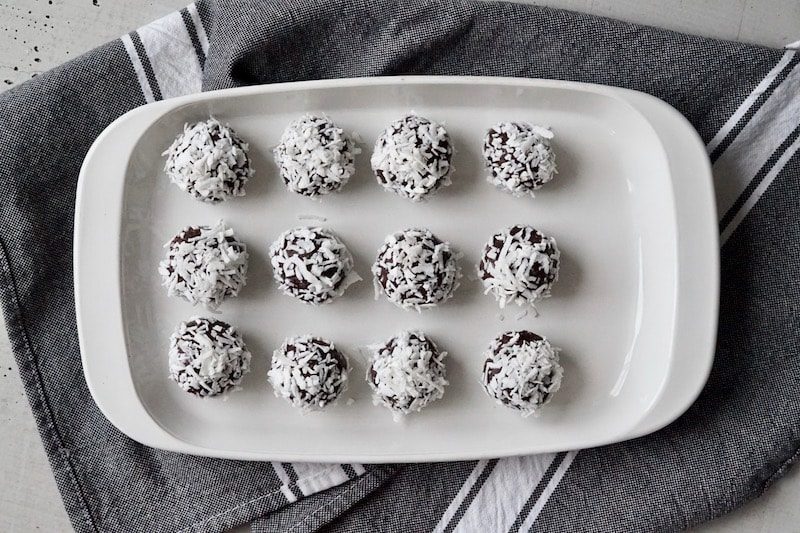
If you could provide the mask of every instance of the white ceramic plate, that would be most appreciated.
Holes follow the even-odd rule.
[[[715,211],[708,160],[698,135],[672,107],[648,95],[613,88],[556,81],[494,78],[398,77],[292,83],[204,93],[143,106],[118,119],[96,140],[84,163],[78,188],[75,229],[76,307],[85,375],[94,398],[108,419],[131,438],[152,446],[193,454],[246,459],[382,462],[449,460],[524,454],[596,446],[656,430],[689,407],[706,380],[713,356],[718,294],[718,252]],[[166,241],[187,224],[210,224],[223,217],[251,250],[248,284],[240,296],[222,304],[220,318],[238,326],[255,358],[241,390],[223,398],[201,400],[186,394],[167,378],[167,339],[179,321],[208,312],[167,296],[156,271]],[[375,301],[368,268],[385,234],[411,226],[425,226],[463,252],[466,276],[454,299],[438,309],[418,313],[399,310],[383,299]],[[211,115],[228,122],[250,143],[257,175],[247,186],[247,196],[216,205],[201,204],[170,184],[163,173],[161,153],[186,123]],[[368,168],[370,149],[381,128],[410,109],[446,125],[456,147],[454,183],[426,203],[414,204],[381,190]],[[330,305],[309,308],[279,293],[272,280],[266,254],[269,243],[286,228],[315,222],[297,218],[304,215],[323,216],[354,253],[357,271],[366,279]],[[483,245],[496,229],[526,222],[557,238],[562,254],[561,278],[550,299],[539,304],[539,318],[516,307],[501,311],[471,275]],[[315,201],[287,192],[280,181],[270,153],[286,124],[306,111],[324,112],[346,130],[358,132],[364,142],[355,177],[341,193]],[[397,424],[385,409],[372,405],[361,348],[408,328],[424,329],[448,353],[448,386],[444,398]],[[543,334],[562,349],[565,379],[561,390],[538,418],[524,418],[486,398],[479,381],[483,350],[497,333],[524,328]],[[304,333],[326,336],[348,355],[353,367],[350,388],[338,405],[324,412],[302,416],[272,394],[265,381],[271,353],[286,336]],[[486,183],[480,153],[484,130],[499,120],[524,120],[553,127],[560,175],[531,199],[512,198]]]

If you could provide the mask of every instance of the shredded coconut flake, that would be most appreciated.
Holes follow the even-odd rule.
[[[272,386],[276,396],[286,399],[290,404],[306,412],[320,410],[335,401],[346,388],[348,364],[344,356],[327,340],[306,335],[285,339],[282,347],[274,352],[271,367],[268,373],[268,379]]]
[[[353,270],[353,259],[343,242],[330,230],[317,227],[299,227],[285,232],[274,241],[270,247],[270,257],[275,279],[284,293],[309,304],[319,304],[327,302],[343,294],[347,287],[362,278]]]
[[[426,229],[410,229],[388,235],[379,251],[373,270],[376,298],[384,292],[388,300],[402,308],[419,310],[436,306],[451,298],[458,286],[461,273],[458,263],[459,254],[453,252],[448,242],[443,242]]]
[[[323,222],[327,221],[327,218],[323,216],[311,214],[298,214],[297,217],[298,220],[311,220],[319,222]]]
[[[451,159],[453,151],[449,136],[443,126],[413,113],[391,123],[377,139],[371,159],[371,165],[379,183],[387,190],[414,201],[419,201],[431,193],[451,183],[450,178],[452,171]]]
[[[551,180],[557,172],[554,153],[550,143],[553,136],[552,131],[547,128],[524,123],[510,122],[501,122],[488,130],[485,138],[483,154],[490,173],[487,179],[490,183],[519,197],[526,195],[533,197],[535,191]]]
[[[223,393],[238,386],[250,367],[251,356],[236,328],[222,321],[199,317],[192,317],[189,322],[181,323],[170,338],[169,365],[169,377],[185,391],[201,397],[209,397]]]
[[[483,369],[483,385],[487,394],[501,404],[521,411],[523,416],[538,415],[539,409],[551,400],[553,394],[559,390],[563,375],[563,369],[559,362],[558,349],[552,346],[546,339],[528,331],[510,331],[496,337],[486,352],[486,358]]]
[[[391,410],[396,421],[408,413],[419,411],[428,404],[442,397],[447,383],[444,359],[448,353],[439,351],[434,343],[421,332],[403,331],[385,344],[371,347],[373,353],[367,375],[367,379],[374,392],[374,404],[383,405]]]
[[[328,118],[307,114],[291,123],[282,134],[279,145],[274,149],[274,157],[282,178],[290,191],[306,196],[315,197],[336,191],[346,184],[355,171],[354,156],[362,152],[342,129],[335,126]]]
[[[512,302],[518,305],[528,305],[533,306],[536,301],[550,296],[552,285],[557,281],[560,262],[560,254],[555,239],[544,235],[531,226],[517,225],[503,230],[495,234],[490,242],[486,244],[481,261],[478,265],[478,274],[485,288],[485,293],[491,292],[497,300],[501,308]]]
[[[214,226],[190,226],[185,228],[166,244],[167,254],[160,264],[158,269],[169,296],[178,296],[195,305],[200,303],[210,310],[215,310],[225,298],[237,295],[246,282],[248,253],[244,244],[236,240],[233,230],[221,220]]]
[[[205,202],[216,203],[232,197],[245,195],[245,184],[254,173],[248,154],[249,146],[240,139],[233,129],[212,117],[205,121],[185,125],[184,130],[162,155],[167,156],[164,170],[169,179],[182,190]]]

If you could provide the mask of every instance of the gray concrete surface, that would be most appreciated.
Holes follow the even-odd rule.
[[[119,0],[0,0],[0,90],[22,82],[91,48],[183,6],[189,0],[153,0],[134,2]],[[42,448],[21,384],[4,329],[0,328],[0,490],[0,530],[10,532],[45,531],[49,532],[68,531],[70,527]],[[657,26],[685,32],[770,46],[780,46],[800,39],[800,3],[793,0],[546,0],[538,3]],[[721,519],[695,529],[699,533],[739,532],[744,533],[800,531],[800,475],[797,468],[762,497]]]

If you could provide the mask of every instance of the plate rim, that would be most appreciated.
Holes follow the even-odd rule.
[[[123,125],[138,124],[142,131],[169,111],[189,104],[236,95],[262,94],[297,89],[304,89],[406,84],[450,84],[549,87],[594,93],[609,96],[628,105],[652,127],[646,115],[626,98],[634,94],[639,98],[661,108],[689,133],[690,143],[704,158],[703,176],[696,176],[690,186],[700,183],[700,196],[706,196],[705,213],[694,211],[693,218],[707,219],[697,239],[706,241],[706,255],[704,262],[708,277],[705,298],[713,312],[702,321],[692,324],[699,336],[711,340],[700,361],[706,363],[689,377],[695,377],[690,386],[684,384],[682,402],[674,402],[658,420],[649,418],[653,408],[662,405],[667,387],[675,374],[675,343],[681,341],[677,318],[673,327],[673,359],[659,393],[631,431],[608,440],[576,445],[580,447],[596,446],[628,439],[657,429],[677,418],[693,403],[706,381],[712,364],[717,322],[719,283],[719,249],[716,228],[716,211],[710,167],[702,140],[688,122],[679,112],[658,98],[631,90],[578,82],[524,78],[453,76],[402,76],[396,77],[350,78],[285,83],[234,88],[189,95],[145,105],[130,111],[112,122],[97,138],[87,153],[80,172],[76,195],[73,266],[76,315],[84,374],[91,394],[103,414],[121,431],[135,440],[154,447],[192,454],[234,459],[341,462],[361,461],[374,463],[455,460],[498,457],[497,453],[463,455],[459,452],[362,454],[325,454],[313,453],[273,454],[264,452],[207,448],[178,439],[151,417],[138,395],[127,366],[127,382],[119,385],[135,398],[126,417],[110,405],[100,390],[108,387],[96,373],[86,347],[92,333],[85,319],[92,311],[91,300],[81,288],[87,280],[82,281],[85,228],[93,214],[87,211],[84,202],[93,164],[103,156],[97,150],[108,137],[117,134]],[[125,358],[127,364],[127,345],[122,322],[121,267],[119,260],[121,217],[107,222],[112,224],[117,236],[109,255],[117,259],[113,277],[116,298],[105,302],[106,317],[114,323],[111,335],[118,340],[107,344],[125,346]],[[677,267],[681,272],[681,245],[686,245],[686,235],[680,231],[685,220],[676,214],[676,234],[679,251]],[[562,448],[531,449],[529,445],[500,455],[509,456],[558,451]],[[681,311],[681,290],[683,277],[677,274],[675,284],[675,313]],[[121,213],[124,195],[117,198],[104,198],[105,203],[116,202],[105,210],[114,214]],[[120,190],[124,188],[126,162],[118,166],[122,171]],[[670,172],[674,195],[675,176]],[[714,231],[709,235],[708,228],[713,225]],[[657,137],[664,142],[656,129]],[[680,207],[675,198],[676,210]]]

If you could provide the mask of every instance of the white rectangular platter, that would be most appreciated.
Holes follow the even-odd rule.
[[[85,376],[96,402],[111,422],[133,439],[155,447],[208,456],[262,460],[391,462],[448,460],[515,455],[596,446],[653,431],[674,419],[691,404],[707,378],[713,355],[718,299],[718,254],[715,211],[708,160],[699,137],[681,115],[659,99],[626,90],[568,82],[502,78],[438,77],[395,77],[292,83],[209,92],[147,105],[122,116],[99,137],[86,158],[79,181],[75,229],[75,276],[76,306]],[[254,357],[240,390],[223,398],[199,399],[182,392],[167,376],[168,336],[179,322],[208,312],[167,296],[156,270],[166,242],[185,225],[213,223],[222,217],[251,252],[248,282],[240,297],[223,302],[218,317],[238,327]],[[426,227],[461,251],[465,276],[455,298],[439,308],[420,313],[404,311],[374,296],[369,267],[385,235],[409,227]],[[245,196],[215,205],[199,203],[168,182],[160,155],[186,123],[211,116],[229,123],[250,145],[256,171]],[[368,168],[372,144],[385,125],[411,110],[446,125],[455,146],[453,183],[426,202],[416,204],[383,191]],[[562,253],[561,275],[551,298],[538,304],[539,316],[516,307],[500,310],[492,297],[484,295],[473,273],[483,245],[496,230],[517,223],[530,224],[557,239]],[[286,191],[270,154],[287,123],[309,111],[325,113],[347,131],[357,132],[362,140],[356,175],[342,191],[315,201]],[[443,399],[397,423],[384,408],[372,405],[363,348],[409,328],[425,330],[447,353],[448,386]],[[498,332],[529,328],[563,349],[564,385],[539,417],[526,418],[489,400],[479,385],[483,351]],[[363,280],[330,305],[309,307],[278,293],[267,259],[268,244],[287,228],[312,224],[330,227],[347,243]],[[287,336],[305,333],[327,337],[348,355],[353,368],[348,391],[337,405],[324,412],[302,415],[273,395],[265,379],[272,353]],[[526,121],[553,127],[559,174],[532,199],[508,196],[486,183],[480,151],[485,130],[500,120]]]

